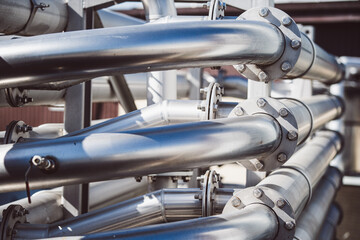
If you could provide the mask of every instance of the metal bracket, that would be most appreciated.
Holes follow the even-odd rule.
[[[244,208],[249,205],[254,204],[261,204],[267,206],[274,211],[277,216],[279,224],[279,228],[278,233],[275,239],[293,239],[295,232],[295,219],[294,212],[292,208],[284,197],[276,191],[272,189],[267,187],[262,186],[260,187],[252,187],[241,190],[235,193],[235,194],[227,203],[224,208],[223,213],[227,213],[234,212],[234,210],[239,210]]]
[[[295,21],[286,13],[276,8],[268,7],[257,7],[246,11],[237,18],[237,20],[251,20],[264,22],[272,24],[279,28],[279,29],[283,34],[285,43],[283,55],[273,64],[265,66],[260,66],[252,64],[246,64],[234,65],[235,69],[239,71],[243,75],[249,79],[263,82],[267,82],[284,77],[293,67],[296,63],[300,55],[301,47],[301,33]]]
[[[6,88],[4,90],[7,102],[12,107],[20,107],[30,102],[33,102],[33,98],[29,97],[28,96],[28,91],[23,89],[21,90],[18,88]]]
[[[10,205],[10,206],[2,212],[3,216],[0,228],[0,240],[11,240],[14,233],[14,226],[18,223],[26,223],[26,214],[28,214],[28,212],[26,209],[19,205]]]
[[[210,83],[208,87],[204,89],[200,89],[200,93],[206,93],[206,100],[202,102],[200,106],[198,106],[198,109],[200,109],[205,112],[205,120],[209,120],[217,118],[216,117],[216,113],[218,106],[218,104],[221,100],[224,93],[224,89],[221,87],[219,83]]]
[[[295,116],[291,112],[284,104],[277,100],[272,98],[260,98],[258,99],[250,99],[240,102],[232,111],[229,115],[229,117],[237,117],[247,115],[265,114],[274,118],[278,123],[281,129],[281,142],[279,146],[276,150],[265,157],[253,160],[237,162],[250,170],[255,171],[270,171],[279,167],[285,163],[295,151],[297,146],[298,128]]]
[[[6,130],[4,140],[4,144],[16,143],[21,141],[25,138],[29,138],[30,136],[29,131],[32,131],[32,127],[28,125],[22,121],[13,121],[9,123],[9,124],[6,128]]]

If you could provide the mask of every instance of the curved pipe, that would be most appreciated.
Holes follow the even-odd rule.
[[[32,0],[2,0],[0,6],[0,32],[6,34],[29,35],[36,35],[52,33],[64,31],[68,20],[68,12],[66,0],[42,0],[41,4],[46,7],[41,8],[35,7]]]
[[[140,176],[157,173],[173,171],[180,169],[190,169],[250,159],[267,155],[278,147],[280,140],[280,128],[276,121],[266,115],[262,115],[200,122],[167,126],[163,127],[142,129],[119,133],[92,134],[88,136],[73,136],[44,141],[0,145],[0,192],[19,190],[25,189],[24,179],[25,173],[29,166],[29,160],[36,155],[54,159],[56,165],[53,172],[45,173],[34,167],[29,175],[30,187],[35,188],[53,187],[84,182],[90,182],[132,176]]]
[[[135,26],[77,31],[3,41],[0,47],[0,56],[2,60],[0,64],[0,88],[15,87],[63,80],[87,78],[106,75],[111,75],[115,73],[131,73],[174,69],[190,67],[205,67],[237,64],[241,63],[270,64],[276,61],[282,54],[284,47],[283,35],[278,28],[270,24],[250,21],[203,21],[186,24],[180,23],[156,24],[147,24]]]
[[[240,235],[242,239],[263,240],[268,240],[273,239],[276,235],[278,227],[278,222],[274,212],[267,207],[262,205],[251,205],[234,214],[223,214],[216,216],[201,218],[193,220],[188,220],[172,223],[156,225],[132,229],[92,234],[85,236],[80,236],[64,237],[61,239],[115,239],[186,239],[234,239],[234,236],[239,237]],[[260,221],[261,223],[261,227],[257,227]]]

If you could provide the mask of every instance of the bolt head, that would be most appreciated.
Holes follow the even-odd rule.
[[[277,161],[281,162],[282,163],[286,161],[287,159],[287,155],[284,153],[279,153],[277,157]]]
[[[282,117],[286,117],[288,114],[288,110],[285,108],[281,108],[279,111],[279,115]]]
[[[240,64],[239,66],[238,64],[237,70],[241,73],[243,73],[246,69],[246,65],[244,64]]]
[[[234,197],[234,198],[231,202],[233,207],[239,207],[241,205],[241,201],[238,197]]]
[[[286,221],[285,223],[285,227],[287,230],[291,230],[295,227],[295,223],[294,223],[291,221]]]
[[[292,22],[292,19],[288,16],[284,16],[282,19],[282,24],[285,26],[290,26]]]
[[[285,72],[286,72],[290,71],[292,67],[290,63],[288,62],[283,62],[281,66],[281,70]]]
[[[287,137],[290,141],[294,141],[297,140],[298,136],[297,132],[296,132],[292,130],[293,131],[289,131],[287,135]]]
[[[279,208],[283,208],[285,206],[286,202],[284,199],[281,198],[277,200],[276,204]]]
[[[255,188],[253,191],[253,195],[257,198],[261,198],[263,195],[263,190],[259,188]]]
[[[258,77],[260,81],[267,82],[268,81],[268,77],[266,73],[263,71],[262,71],[258,73]]]
[[[257,162],[255,165],[255,167],[257,170],[261,170],[263,168],[263,164],[261,162]]]
[[[259,14],[261,17],[265,17],[268,16],[268,15],[270,11],[267,7],[264,7],[259,10]]]
[[[266,100],[263,98],[259,98],[257,101],[257,103],[258,107],[262,108],[265,107],[266,103]]]
[[[301,42],[299,40],[293,39],[291,42],[291,46],[293,49],[297,49],[301,46]]]
[[[241,108],[243,107],[237,106],[235,109],[235,115],[238,116],[242,116],[244,113],[243,109]]]

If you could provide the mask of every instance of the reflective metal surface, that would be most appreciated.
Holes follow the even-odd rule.
[[[199,219],[182,221],[177,223],[172,223],[157,225],[135,229],[92,234],[86,236],[64,237],[61,239],[111,239],[115,238],[128,239],[210,239],[245,239],[260,240],[273,239],[276,235],[278,226],[276,217],[274,214],[268,207],[260,205],[250,206],[234,214],[224,214],[213,217],[207,217]],[[261,223],[261,227],[257,226]]]
[[[156,24],[148,24],[137,26],[90,30],[69,32],[29,38],[4,41],[0,47],[1,57],[4,61],[0,63],[0,70],[2,74],[0,78],[0,88],[36,84],[44,82],[99,76],[115,73],[129,73],[191,67],[204,67],[237,64],[243,62],[250,62],[256,64],[270,64],[279,58],[283,50],[283,36],[277,28],[270,24],[248,21],[244,22],[238,21],[202,21],[184,25],[180,23]]]
[[[35,1],[33,2],[29,0],[18,0],[14,1],[10,0],[2,0],[0,6],[0,33],[23,35],[35,35],[59,32],[63,31],[67,25],[68,11],[65,0],[42,0],[40,3],[47,7],[39,8],[33,7]]]
[[[337,169],[331,169],[327,173],[325,177],[321,180],[316,188],[312,198],[310,202],[304,210],[298,221],[295,235],[295,239],[302,240],[309,240],[318,239],[318,235],[329,208],[332,202],[338,188],[341,182],[340,173]],[[331,178],[330,182],[328,178]]]
[[[79,136],[65,137],[52,140],[15,144],[8,144],[0,146],[0,192],[24,189],[25,185],[22,179],[29,166],[29,160],[35,155],[45,156],[55,160],[55,169],[51,172],[45,173],[34,167],[29,178],[31,188],[51,187],[83,182],[99,181],[108,179],[132,176],[141,176],[151,173],[158,173],[172,171],[179,169],[189,169],[250,159],[268,154],[277,148],[280,141],[279,136],[279,127],[273,119],[267,116],[250,116],[239,119],[227,119],[175,125],[156,128],[150,128],[118,133],[92,134],[88,136]]]

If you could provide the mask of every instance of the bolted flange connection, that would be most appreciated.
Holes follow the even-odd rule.
[[[214,198],[216,190],[217,189],[219,189],[220,177],[219,173],[218,175],[214,170],[207,170],[205,174],[199,177],[197,177],[198,182],[200,180],[202,193],[201,194],[197,194],[193,197],[202,201],[202,216],[204,217],[213,215],[215,210],[214,209]]]
[[[203,89],[200,89],[200,93],[205,94],[206,94],[206,100],[201,102],[201,103],[197,108],[202,111],[206,113],[205,114],[204,120],[208,120],[215,119],[216,117],[216,113],[218,109],[218,104],[221,100],[224,93],[224,88],[221,87],[219,83],[210,83],[208,87]]]
[[[301,33],[297,25],[291,17],[280,9],[269,7],[255,7],[246,11],[237,18],[239,20],[251,20],[269,23],[275,26],[280,30],[284,37],[283,48],[284,46],[284,52],[276,61],[269,65],[263,66],[265,65],[243,64],[234,66],[238,71],[248,79],[266,82],[284,77],[295,65],[300,55],[301,49]]]
[[[262,114],[273,117],[282,130],[279,133],[281,141],[276,150],[257,159],[245,160],[237,162],[250,170],[255,171],[271,171],[283,165],[291,156],[295,151],[297,144],[298,134],[297,123],[294,115],[281,101],[271,98],[255,98],[243,101],[236,106],[229,115],[229,117],[240,117],[246,115],[257,115]]]
[[[224,208],[223,213],[234,213],[234,212],[245,208],[248,206],[255,206],[258,204],[262,206],[264,205],[271,209],[273,213],[275,213],[279,223],[279,227],[277,235],[275,239],[293,239],[295,232],[295,217],[294,212],[292,208],[285,198],[277,191],[271,188],[260,185],[256,185],[258,186],[246,188],[235,193],[234,196],[229,199]]]

